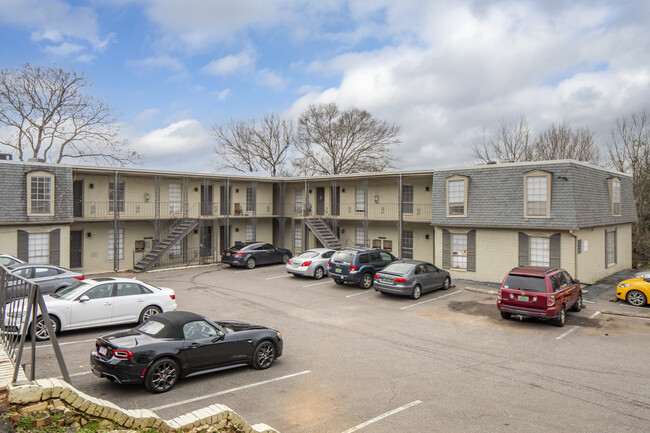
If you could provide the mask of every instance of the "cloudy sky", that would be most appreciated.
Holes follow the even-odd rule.
[[[525,115],[537,131],[552,122],[566,121],[574,127],[586,126],[597,132],[600,144],[605,147],[616,119],[650,106],[650,3],[646,0],[601,1],[597,0],[502,1],[498,0],[182,0],[0,0],[0,67],[17,67],[26,62],[83,71],[92,83],[91,93],[108,101],[120,113],[125,135],[146,160],[145,168],[188,171],[215,171],[211,127],[235,119],[249,119],[270,112],[295,117],[312,102],[329,102],[366,109],[376,117],[402,127],[399,169],[426,169],[468,164],[470,149],[483,129],[491,130],[503,120]]]

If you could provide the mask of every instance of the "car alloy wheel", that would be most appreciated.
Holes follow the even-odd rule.
[[[314,277],[315,279],[319,279],[323,278],[324,274],[324,271],[322,267],[317,267],[314,273]]]
[[[566,320],[566,307],[563,305],[561,308],[559,313],[557,317],[554,322],[556,326],[561,327],[565,326]]]
[[[628,303],[634,306],[643,306],[646,304],[647,300],[645,295],[641,292],[636,290],[633,290],[627,293],[626,299]]]
[[[255,351],[254,356],[254,367],[257,369],[266,369],[270,367],[273,363],[275,359],[275,348],[274,344],[269,341],[264,341],[259,343]]]
[[[412,295],[411,293],[411,298],[415,300],[419,299],[421,295],[421,287],[418,285],[416,285],[413,290]]]
[[[582,294],[580,293],[576,301],[572,307],[570,311],[577,312],[581,311],[583,304]]]
[[[443,283],[443,290],[446,290],[450,288],[451,286],[451,281],[449,277],[446,277]]]
[[[256,264],[256,260],[252,257],[248,259],[246,263],[246,267],[249,269],[251,269],[255,268]]]
[[[146,374],[145,385],[148,390],[155,393],[159,393],[166,392],[174,386],[179,376],[178,366],[175,361],[169,358],[161,358],[154,362],[152,366],[148,369]]]
[[[282,263],[285,264],[289,261],[290,257],[288,253],[287,255],[286,252],[282,257]]]
[[[43,316],[38,316],[35,327],[35,337],[37,341],[43,341],[49,339],[49,335]],[[57,319],[52,316],[50,316],[52,326],[55,336],[58,331],[58,323]]]
[[[161,312],[161,311],[158,307],[154,306],[149,306],[143,310],[140,316],[140,320],[139,323],[143,323],[149,320],[150,317],[156,314],[162,313]]]
[[[373,278],[371,274],[367,273],[362,276],[360,284],[360,287],[364,289],[368,289],[372,286],[373,282]]]

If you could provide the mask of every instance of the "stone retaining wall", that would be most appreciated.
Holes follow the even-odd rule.
[[[215,404],[180,416],[171,420],[163,420],[152,411],[147,409],[123,409],[111,402],[90,396],[76,389],[71,385],[60,379],[39,379],[28,385],[11,385],[7,387],[9,404],[28,404],[55,399],[62,400],[79,412],[92,416],[109,420],[125,428],[138,429],[150,428],[165,432],[188,431],[196,427],[208,425],[218,429],[229,425],[234,427],[239,433],[279,433],[274,429],[264,424],[250,425],[235,412],[225,405]]]

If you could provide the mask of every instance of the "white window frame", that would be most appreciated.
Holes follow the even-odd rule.
[[[356,228],[355,237],[355,242],[357,246],[364,247],[366,246],[365,232],[365,228],[357,226]]]
[[[302,249],[303,239],[303,231],[302,226],[301,224],[297,224],[295,225],[293,237],[294,235],[294,243],[295,249]]]
[[[606,260],[608,267],[612,265],[616,264],[616,233],[615,229],[610,231],[606,231],[606,240],[605,244]]]
[[[409,259],[413,259],[414,243],[413,230],[402,230],[402,249],[401,253],[402,257],[400,258]]]
[[[255,212],[256,210],[256,206],[255,189],[251,187],[247,187],[246,190],[246,211],[249,212]]]
[[[178,242],[172,246],[167,254],[171,257],[177,257],[181,255],[181,246],[180,242]]]
[[[355,208],[356,212],[365,212],[366,208],[365,201],[366,203],[366,192],[364,188],[362,187],[356,186],[355,193]]]
[[[50,233],[28,233],[28,262],[31,264],[49,264],[50,260],[49,254],[50,254]]]
[[[455,175],[450,177],[446,181],[446,207],[447,217],[467,217],[468,184],[469,178],[465,176]]]
[[[611,178],[613,179],[608,179],[608,183],[610,194],[612,213],[613,216],[621,216],[621,183],[620,179],[616,178]]]
[[[108,261],[114,261],[114,229],[108,229]],[[118,229],[118,260],[124,260],[124,229]]]
[[[247,221],[246,223],[245,234],[245,241],[248,242],[252,242],[256,240],[255,237],[255,227],[251,221]]]
[[[467,270],[467,234],[459,234],[451,233],[451,269],[458,270]]]
[[[294,209],[294,213],[299,214],[302,212],[303,206],[303,190],[298,188],[295,191]]]
[[[546,267],[550,266],[550,238],[546,237],[535,237],[531,236],[529,239],[529,266],[542,266]]]
[[[414,185],[402,185],[402,213],[405,214],[412,215],[414,208]]]
[[[173,183],[169,185],[169,212],[172,213],[177,212],[181,212],[182,208],[182,191],[181,184]]]
[[[540,170],[535,170],[524,175],[524,218],[550,218],[551,179],[551,174]]]
[[[54,180],[55,178],[53,174],[42,171],[31,172],[27,176],[27,214],[31,216],[54,216]]]

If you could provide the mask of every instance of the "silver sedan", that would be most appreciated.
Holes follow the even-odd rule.
[[[312,277],[316,279],[320,279],[327,274],[328,264],[330,258],[335,252],[334,250],[325,248],[315,248],[304,252],[301,254],[289,260],[286,264],[286,268],[287,272],[297,276],[305,276]]]
[[[449,272],[438,268],[434,265],[428,262],[413,260],[399,260],[390,264],[380,271],[375,275],[374,286],[375,290],[387,294],[405,295],[409,296],[413,299],[418,299],[423,293],[437,289],[447,290],[451,285],[451,280]]]

